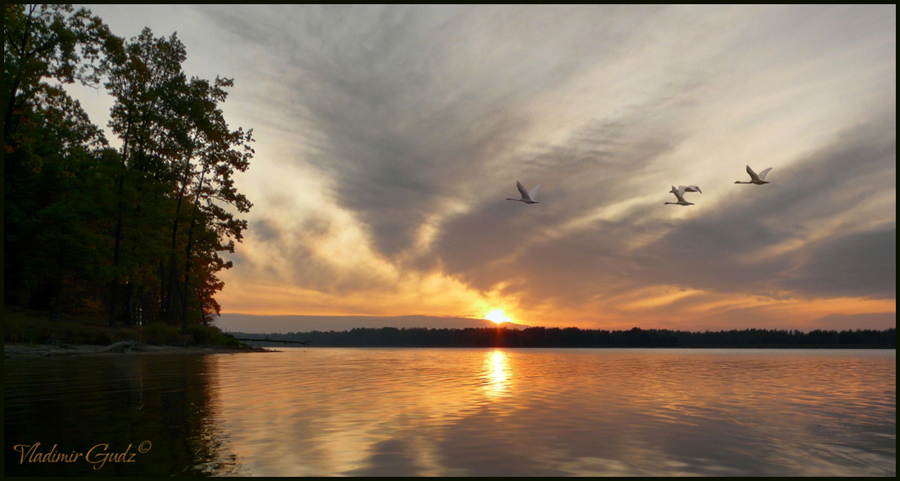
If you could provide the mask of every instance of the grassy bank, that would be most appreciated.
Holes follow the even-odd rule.
[[[174,326],[159,323],[153,323],[141,326],[125,326],[110,328],[105,319],[88,316],[71,316],[63,315],[61,319],[53,319],[49,313],[30,310],[14,306],[4,306],[4,344],[36,344],[107,345],[122,341],[133,341],[149,345],[170,346],[198,346],[242,349],[248,346],[213,326],[189,326],[186,331]]]

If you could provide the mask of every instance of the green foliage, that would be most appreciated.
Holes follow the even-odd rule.
[[[157,322],[139,328],[139,340],[147,344],[158,345],[208,346],[213,347],[240,348],[241,344],[231,335],[223,333],[220,329],[211,326],[193,325],[189,326],[185,329]]]
[[[111,34],[107,26],[87,9],[63,5],[4,5],[4,29],[5,273],[7,302],[51,311],[56,319],[66,314],[105,312],[112,327],[119,319],[130,325],[164,322],[185,327],[203,322],[207,315],[220,312],[214,295],[224,287],[215,273],[232,266],[219,253],[233,252],[248,224],[232,214],[248,212],[252,204],[234,188],[233,173],[247,171],[252,154],[252,132],[229,128],[220,108],[234,82],[226,78],[189,80],[181,68],[188,52],[176,35],[157,37],[146,27],[139,36],[126,41]],[[102,131],[92,123],[77,101],[67,95],[62,85],[76,81],[107,90],[114,100],[109,127],[122,143],[121,149],[110,149]],[[162,338],[172,339],[172,335],[153,330]]]
[[[92,17],[89,10],[82,8],[75,10],[71,4],[4,4],[4,106],[5,116],[4,133],[5,141],[17,142],[17,128],[23,124],[20,114],[27,114],[39,92],[47,87],[44,79],[54,79],[61,83],[71,83],[78,81],[87,85],[96,84],[102,72],[98,61],[104,49],[113,48],[117,39],[110,34],[108,27],[97,17]]]
[[[129,331],[108,329],[100,320],[93,318],[71,318],[53,319],[43,312],[6,307],[4,314],[4,343],[42,344],[59,343],[73,344],[106,345],[114,342],[133,339],[135,334]]]
[[[140,327],[141,341],[147,344],[154,345],[187,345],[190,337],[183,334],[179,328],[159,322],[153,322]]]
[[[187,327],[187,332],[191,339],[191,344],[196,345],[237,348],[243,345],[238,341],[232,335],[224,333],[218,328],[209,326],[193,325]]]
[[[64,316],[59,319],[54,319],[43,312],[7,306],[4,313],[4,343],[40,344],[105,345],[120,341],[135,341],[151,345],[217,347],[239,349],[246,347],[229,334],[223,333],[218,327],[193,325],[185,329],[159,322],[155,322],[140,326],[109,328],[102,316]]]

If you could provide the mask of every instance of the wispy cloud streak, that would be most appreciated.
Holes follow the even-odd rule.
[[[244,187],[257,194],[249,232],[227,281],[232,285],[276,283],[298,292],[296,305],[278,296],[279,312],[307,313],[317,291],[326,299],[353,298],[352,307],[334,305],[332,314],[363,314],[365,299],[372,299],[373,315],[456,315],[498,302],[516,311],[523,321],[601,325],[641,318],[644,322],[714,324],[723,318],[783,321],[795,304],[847,298],[833,314],[851,322],[868,299],[876,317],[896,291],[896,6],[305,6],[269,6],[196,6],[190,12],[216,28],[206,33],[235,48],[228,59],[242,96],[230,98],[239,119],[252,119],[264,149]],[[386,312],[442,291],[460,305],[457,312]],[[704,194],[690,194],[695,207],[664,206],[671,185],[699,184]],[[540,205],[504,202],[515,194],[516,179],[528,186],[542,183]],[[766,186],[733,185],[746,176],[743,166],[774,167]],[[806,321],[826,317],[810,308]],[[423,305],[446,308],[447,303],[423,300]]]

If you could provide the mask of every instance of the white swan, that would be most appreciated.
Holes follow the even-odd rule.
[[[698,186],[696,185],[690,185],[688,186],[680,185],[677,190],[673,185],[671,192],[672,193],[678,192],[676,191],[683,189],[682,194],[685,192],[698,192],[702,194],[702,192]]]
[[[695,205],[695,204],[688,202],[684,199],[684,194],[686,191],[687,186],[680,186],[677,190],[673,185],[671,190],[669,191],[674,194],[678,200],[678,202],[665,202],[664,205],[672,204],[673,205],[680,205],[684,206],[691,205]]]
[[[522,197],[521,199],[508,198],[505,200],[519,201],[528,204],[534,204],[539,203],[535,200],[537,195],[538,191],[541,186],[540,184],[533,188],[529,193],[521,183],[522,182],[516,181],[517,187]]]
[[[735,181],[735,184],[753,184],[760,185],[765,184],[770,182],[764,180],[768,172],[772,170],[772,167],[766,169],[757,174],[747,164],[746,169],[751,178],[752,179],[748,182]]]

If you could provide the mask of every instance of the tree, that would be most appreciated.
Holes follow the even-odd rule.
[[[104,49],[113,47],[117,40],[99,18],[91,16],[89,9],[81,8],[76,11],[71,4],[42,4],[38,5],[6,4],[4,10],[4,136],[6,143],[13,139],[19,124],[16,112],[25,110],[45,84],[44,78],[53,78],[62,83],[72,83],[77,80],[85,84],[98,84],[101,72],[98,68],[98,61]]]
[[[102,70],[98,61],[103,47],[115,45],[116,41],[101,20],[85,9],[76,10],[70,5],[12,5],[4,5],[4,115],[5,261],[6,297],[18,302],[43,307],[53,304],[58,313],[65,279],[83,268],[91,259],[71,246],[94,240],[96,219],[81,215],[93,207],[92,200],[82,192],[83,183],[90,184],[96,180],[95,153],[107,144],[102,132],[91,123],[79,104],[67,95],[62,85],[79,81],[88,85],[95,84]]]
[[[119,313],[121,304],[132,304],[135,291],[153,290],[159,317],[173,324],[180,318],[182,325],[187,326],[190,305],[199,311],[216,306],[211,298],[201,299],[221,289],[211,273],[231,266],[210,253],[234,250],[234,242],[240,240],[247,221],[238,220],[223,205],[239,213],[247,213],[252,204],[234,188],[234,171],[247,171],[252,154],[252,131],[230,130],[218,105],[227,98],[226,89],[234,85],[231,79],[217,77],[214,82],[196,78],[187,80],[181,68],[187,52],[175,33],[170,38],[155,37],[146,27],[140,35],[126,44],[121,55],[109,57],[107,70],[110,76],[106,85],[115,99],[110,126],[122,141],[122,163],[118,181],[119,198],[114,235],[113,263],[116,274],[111,286],[111,323]],[[146,235],[167,232],[166,239],[148,239]],[[135,234],[143,235],[139,243],[132,238]],[[180,301],[180,311],[175,309],[175,301]],[[134,317],[127,309],[124,318]]]
[[[232,264],[219,262],[215,251],[234,252],[235,241],[241,242],[242,233],[247,227],[247,221],[238,219],[220,203],[231,207],[241,213],[247,213],[253,204],[235,189],[233,175],[235,171],[245,172],[255,151],[249,145],[253,141],[252,130],[244,132],[242,128],[230,131],[220,109],[213,109],[203,123],[202,138],[205,142],[199,146],[199,170],[196,184],[185,252],[184,285],[182,299],[182,322],[186,326],[188,299],[190,288],[192,258],[195,248],[195,229],[200,219],[207,219],[204,223],[215,235],[212,242],[205,245],[207,254],[213,262],[207,265],[216,266],[216,271],[222,268],[230,268]],[[227,95],[223,88],[233,86],[233,80],[217,78],[209,98],[217,102],[224,101]]]
[[[233,174],[247,170],[252,154],[252,131],[230,130],[219,107],[233,83],[231,79],[188,79],[182,69],[187,50],[175,35],[156,38],[148,28],[127,42],[111,34],[103,23],[86,9],[75,10],[71,5],[5,5],[4,72],[6,297],[16,303],[51,309],[58,315],[64,310],[106,311],[110,325],[162,319],[172,323],[206,322],[207,316],[220,310],[214,296],[224,286],[216,273],[231,267],[219,254],[233,251],[248,223],[234,216],[248,212],[253,204],[235,188]],[[119,149],[110,148],[101,130],[91,122],[78,103],[66,94],[63,84],[76,81],[95,86],[101,81],[114,100],[109,127],[122,142]]]
[[[28,303],[36,307],[44,307],[50,302],[57,317],[61,312],[64,293],[64,279],[68,276],[76,276],[89,284],[96,276],[98,264],[97,253],[102,251],[103,240],[101,236],[102,193],[109,185],[94,154],[106,143],[101,133],[87,118],[81,107],[60,89],[45,88],[37,107],[38,115],[25,124],[28,138],[41,139],[26,151],[39,160],[42,168],[32,176],[34,181],[24,184],[31,188],[28,192],[17,192],[11,204],[27,200],[27,207],[16,212],[29,214],[14,221],[7,238],[12,257],[13,272],[30,284],[31,288],[27,293]],[[69,290],[79,287],[80,283],[68,282]]]
[[[147,298],[158,297],[146,291],[160,285],[158,267],[164,261],[166,253],[164,238],[159,238],[164,231],[164,222],[168,215],[176,168],[171,138],[178,135],[172,105],[185,78],[180,65],[186,57],[186,49],[174,33],[169,39],[154,37],[150,29],[146,27],[138,37],[131,39],[122,49],[107,57],[103,67],[109,76],[105,85],[115,100],[109,125],[114,133],[122,140],[120,169],[117,175],[117,204],[113,234],[114,242],[112,255],[113,277],[110,286],[110,307],[109,320],[111,327],[119,317],[130,323],[150,306]]]
[[[176,128],[171,129],[173,151],[177,153],[174,163],[176,175],[177,193],[170,238],[170,256],[162,303],[162,313],[168,319],[175,319],[174,305],[177,294],[182,307],[181,319],[186,319],[184,311],[188,301],[192,252],[195,248],[194,231],[198,214],[223,226],[219,231],[226,237],[240,240],[242,230],[246,228],[246,223],[235,221],[232,216],[214,204],[212,198],[236,206],[239,212],[248,212],[251,203],[234,189],[231,175],[234,169],[245,171],[253,152],[246,144],[252,141],[252,131],[245,133],[240,129],[230,133],[218,105],[227,98],[226,88],[234,85],[232,80],[217,77],[213,84],[206,80],[194,78],[182,85],[180,96],[173,96]],[[176,263],[179,253],[177,249],[181,224],[184,220],[188,226],[184,248],[184,272],[179,283],[179,271]],[[226,243],[217,249],[233,251],[234,245]],[[211,265],[220,266],[216,270],[231,266],[214,261]],[[243,152],[234,151],[240,147],[245,147]],[[197,205],[202,200],[206,207]]]

